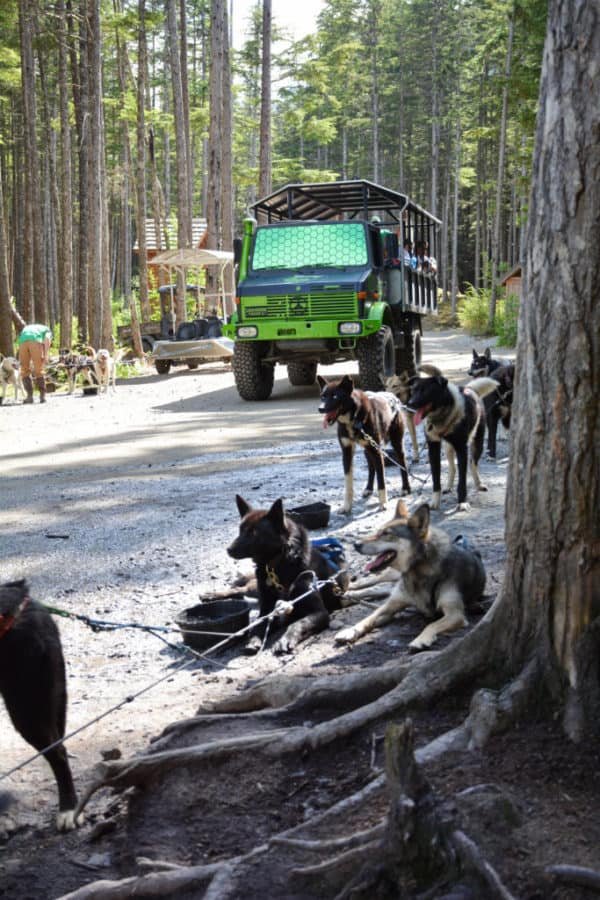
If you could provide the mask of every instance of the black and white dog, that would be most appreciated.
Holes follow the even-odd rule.
[[[347,375],[342,378],[328,381],[317,375],[321,393],[320,404],[318,410],[324,416],[323,427],[337,423],[339,443],[341,447],[345,482],[345,492],[342,510],[347,516],[351,513],[353,501],[353,466],[354,452],[357,445],[363,448],[368,467],[368,480],[363,496],[367,497],[372,494],[375,476],[377,480],[379,507],[384,510],[388,501],[382,450],[387,441],[391,443],[401,468],[402,494],[410,494],[410,488],[403,446],[404,425],[400,402],[392,392],[366,392],[355,388],[353,379]]]
[[[452,491],[456,472],[456,460],[458,464],[458,509],[468,509],[466,480],[467,462],[470,453],[471,471],[477,490],[483,491],[487,490],[479,475],[478,464],[482,453],[485,430],[485,413],[482,398],[496,390],[499,384],[490,378],[477,378],[464,387],[459,387],[451,383],[440,373],[429,377],[420,377],[413,380],[409,404],[415,412],[415,424],[424,423],[433,484],[432,508],[439,509],[441,499],[441,442],[445,441],[448,460],[448,481],[446,492]]]
[[[56,820],[57,828],[63,831],[69,830],[81,824],[81,818],[75,816],[77,798],[66,750],[61,742],[65,732],[67,696],[64,659],[58,629],[48,610],[30,598],[25,579],[0,585],[0,691],[13,724],[22,737],[38,751],[49,749],[44,754],[55,776],[59,795],[59,812]]]
[[[510,426],[515,369],[514,364],[507,360],[492,357],[491,350],[488,346],[482,355],[473,349],[473,357],[468,374],[474,377],[489,376],[496,380],[500,386],[495,392],[486,396],[484,400],[488,438],[487,443],[487,455],[492,459],[496,459],[496,443],[498,422],[501,422],[507,431]]]

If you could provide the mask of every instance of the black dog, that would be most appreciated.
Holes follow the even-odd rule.
[[[269,510],[253,509],[240,495],[235,496],[241,519],[239,534],[227,550],[228,554],[235,559],[251,558],[255,565],[260,618],[273,612],[278,601],[283,601],[283,610],[276,619],[275,625],[287,629],[273,649],[279,652],[287,652],[311,635],[328,628],[330,613],[342,607],[341,597],[349,582],[348,574],[339,571],[321,552],[311,546],[307,531],[303,526],[285,515],[281,498],[274,502]],[[318,588],[315,584],[315,577],[320,580],[335,579]],[[265,622],[257,627],[256,634],[263,635],[266,627]],[[291,601],[302,596],[302,599],[292,605]]]
[[[501,385],[498,390],[484,398],[484,403],[488,436],[488,456],[494,460],[496,456],[496,439],[498,422],[500,421],[508,431],[510,424],[513,388],[514,382],[514,364],[506,360],[492,358],[491,350],[488,346],[482,355],[473,349],[473,357],[468,374],[474,377],[483,376],[489,376],[495,379]]]
[[[413,381],[409,405],[415,412],[415,425],[425,420],[424,424],[433,483],[432,508],[439,509],[441,497],[441,441],[446,442],[448,461],[448,479],[447,492],[452,491],[455,474],[455,457],[458,463],[458,509],[468,509],[466,480],[467,460],[471,448],[471,471],[477,490],[487,491],[479,476],[478,463],[482,453],[485,428],[485,412],[481,397],[495,391],[499,385],[490,378],[478,378],[463,388],[450,383],[442,374],[424,378],[417,378]]]
[[[509,431],[511,419],[515,370],[514,364],[510,363],[495,368],[491,376],[499,385],[496,391],[484,398],[488,436],[488,456],[492,459],[496,459],[496,442],[498,422],[502,422],[505,429]]]
[[[353,465],[354,451],[357,444],[363,447],[368,467],[368,480],[363,496],[367,497],[372,494],[375,474],[377,478],[378,495],[380,508],[384,509],[387,502],[387,494],[382,449],[389,440],[401,468],[402,494],[410,494],[410,487],[403,446],[404,424],[399,399],[391,392],[365,392],[354,387],[353,379],[349,376],[329,382],[320,376],[316,376],[322,393],[318,412],[324,415],[323,426],[327,427],[336,421],[338,428],[338,438],[342,451],[345,486],[344,504],[341,510],[347,515],[351,514],[353,499]]]
[[[0,691],[13,724],[24,739],[39,751],[62,739],[65,733],[67,695],[64,660],[58,630],[49,613],[42,606],[30,599],[25,579],[0,585]],[[77,799],[65,746],[61,743],[44,754],[55,776],[59,795],[59,812],[56,823],[60,831],[70,830],[81,822],[74,817]]]

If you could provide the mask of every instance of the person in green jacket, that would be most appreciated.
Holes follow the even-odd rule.
[[[18,351],[22,382],[26,393],[25,403],[33,403],[33,384],[32,373],[40,394],[40,403],[44,403],[46,399],[45,374],[45,367],[48,360],[50,346],[52,339],[52,332],[47,326],[40,324],[28,324],[23,329],[17,339]]]

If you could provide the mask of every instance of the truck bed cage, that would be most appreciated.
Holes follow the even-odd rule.
[[[383,227],[401,223],[405,212],[411,217],[429,225],[442,225],[440,220],[402,194],[366,180],[353,180],[308,184],[289,184],[253,204],[252,208],[257,218],[265,216],[268,223],[286,220],[328,220],[361,218],[368,220],[375,215],[379,217],[379,225]]]

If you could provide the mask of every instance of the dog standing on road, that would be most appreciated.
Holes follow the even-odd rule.
[[[400,375],[394,375],[388,378],[386,382],[386,389],[396,395],[402,404],[402,415],[411,439],[412,449],[412,459],[413,463],[419,463],[419,447],[414,420],[414,413],[408,407],[412,377],[408,370],[404,370]]]
[[[328,381],[317,375],[322,394],[318,412],[324,415],[323,427],[337,423],[338,437],[342,452],[345,486],[344,502],[342,510],[347,516],[351,513],[353,501],[353,460],[356,445],[363,447],[368,467],[368,478],[363,498],[372,494],[376,474],[379,505],[383,510],[388,502],[382,449],[389,439],[401,468],[402,494],[410,494],[410,487],[403,446],[404,427],[401,408],[397,398],[392,392],[365,392],[354,387],[353,379],[347,375],[340,379]]]
[[[59,356],[58,368],[65,369],[67,374],[68,386],[68,393],[73,395],[75,388],[78,375],[82,374],[85,380],[90,387],[97,387],[97,381],[94,367],[95,365],[95,352],[92,347],[88,347],[86,353],[74,353],[67,349],[60,349]]]
[[[96,355],[94,363],[94,369],[100,388],[100,392],[107,393],[110,386],[114,392],[116,389],[116,368],[118,359],[112,357],[107,349],[99,349]]]
[[[357,600],[374,596],[373,587],[385,582],[393,582],[393,588],[384,590],[385,600],[379,608],[355,625],[336,633],[335,640],[341,643],[353,642],[374,629],[388,623],[398,611],[413,605],[429,619],[434,619],[408,646],[414,650],[428,649],[436,641],[439,635],[466,626],[465,607],[481,598],[485,585],[485,570],[479,553],[462,538],[452,540],[442,530],[431,526],[429,506],[423,503],[411,515],[401,499],[397,505],[394,518],[383,526],[375,535],[355,544],[355,549],[360,553],[375,558],[365,567],[372,577],[353,583],[348,590],[348,600]],[[380,591],[375,587],[376,596]]]
[[[0,353],[0,379],[1,387],[0,406],[4,402],[8,387],[12,384],[14,391],[14,399],[16,403],[19,397],[19,393],[24,394],[23,386],[21,382],[19,362],[16,358],[4,356]]]
[[[288,652],[301,642],[328,627],[331,612],[342,607],[342,595],[349,581],[347,574],[339,571],[320,551],[311,546],[307,531],[303,526],[285,515],[281,498],[275,501],[269,510],[254,509],[240,496],[236,494],[236,502],[241,518],[239,534],[226,551],[234,559],[252,559],[255,566],[260,618],[273,612],[279,602],[281,611],[275,622],[276,627],[286,629],[274,648],[278,652]],[[319,587],[315,586],[314,577],[323,581],[334,579]],[[257,634],[263,635],[267,626],[263,624],[257,627]],[[295,604],[291,602],[302,596]]]
[[[478,464],[482,453],[485,430],[485,411],[481,398],[497,390],[498,384],[492,378],[479,378],[472,381],[465,387],[457,387],[440,374],[413,379],[409,404],[415,412],[415,425],[424,421],[433,485],[432,508],[439,509],[441,500],[441,442],[445,441],[448,460],[448,481],[446,492],[452,492],[458,462],[458,509],[468,509],[466,480],[467,464],[470,450],[471,471],[477,490],[487,491],[479,475]]]
[[[0,691],[13,724],[22,737],[38,751],[62,740],[65,733],[67,694],[64,662],[58,629],[50,615],[43,607],[30,598],[25,579],[0,585]],[[59,812],[56,820],[57,828],[62,831],[69,830],[82,823],[75,820],[76,794],[66,750],[61,742],[44,754],[55,776],[59,795]]]
[[[489,376],[496,380],[500,386],[496,391],[484,398],[488,439],[487,444],[487,451],[489,458],[496,459],[496,442],[498,421],[501,421],[505,429],[509,431],[511,416],[515,369],[514,364],[506,360],[496,359],[491,356],[491,350],[488,346],[481,355],[473,348],[473,356],[469,372],[472,377]]]

